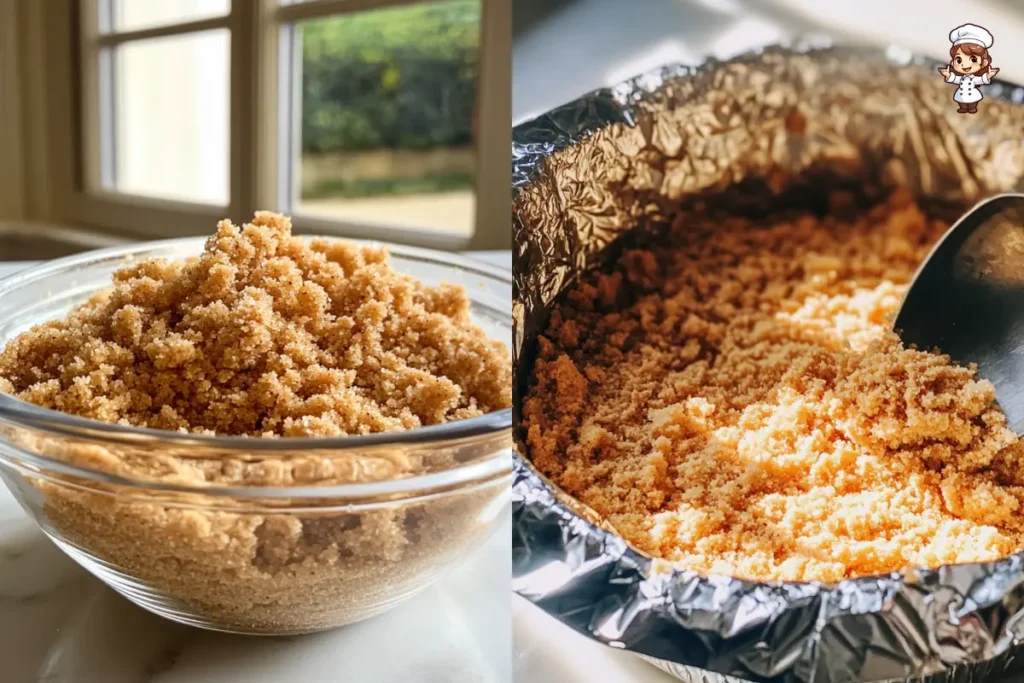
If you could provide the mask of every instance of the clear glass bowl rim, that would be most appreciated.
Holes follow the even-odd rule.
[[[82,438],[93,442],[151,446],[200,447],[254,455],[289,457],[293,453],[314,454],[318,451],[351,451],[403,445],[458,447],[506,432],[511,435],[513,409],[509,408],[472,418],[402,431],[338,437],[263,438],[255,437],[197,435],[108,423],[63,413],[26,402],[0,392],[0,421],[59,437]],[[270,487],[193,487],[127,479],[101,471],[79,467],[42,455],[22,452],[22,457],[36,467],[42,466],[66,474],[106,483],[177,492],[268,498],[283,496],[296,497],[367,496],[450,486],[462,480],[473,481],[511,471],[511,461],[504,463],[500,449],[487,457],[445,471],[386,481],[330,486]],[[0,280],[0,300],[9,292],[70,268],[156,250],[195,245],[197,253],[208,237],[187,237],[158,241],[136,242],[126,245],[89,251],[32,266]],[[383,247],[396,257],[444,267],[455,267],[477,276],[511,286],[511,272],[484,262],[455,254],[379,241],[351,239],[327,235],[300,235],[305,239],[322,239]],[[511,326],[511,303],[507,316]]]

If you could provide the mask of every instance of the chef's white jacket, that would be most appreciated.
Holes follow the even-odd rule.
[[[986,70],[984,74],[980,76],[976,75],[961,75],[951,71],[949,76],[945,81],[949,83],[959,84],[959,87],[954,95],[954,101],[961,103],[971,103],[978,102],[983,99],[979,86],[982,85],[987,85],[991,83],[989,72]]]

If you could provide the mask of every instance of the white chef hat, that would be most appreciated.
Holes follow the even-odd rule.
[[[949,35],[949,39],[954,46],[966,43],[978,44],[987,49],[993,45],[994,41],[992,34],[984,28],[973,24],[964,24],[954,29]]]

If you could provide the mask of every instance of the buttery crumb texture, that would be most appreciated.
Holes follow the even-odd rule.
[[[19,336],[0,353],[0,390],[37,405],[88,418],[150,428],[227,435],[280,436],[333,436],[402,430],[476,416],[511,406],[511,374],[508,350],[469,321],[469,297],[457,286],[428,287],[391,269],[386,250],[324,240],[307,241],[293,236],[287,218],[263,211],[242,228],[223,220],[199,257],[183,261],[151,260],[123,267],[113,275],[113,286],[60,320],[43,324]]]
[[[0,389],[42,406],[98,420],[193,433],[262,436],[322,436],[394,431],[470,417],[511,406],[509,350],[470,323],[467,293],[455,286],[429,287],[390,269],[385,250],[339,242],[293,238],[285,217],[258,212],[252,224],[239,228],[223,220],[200,256],[180,263],[157,260],[128,265],[115,273],[113,287],[59,320],[41,325],[19,336],[0,353]],[[435,496],[365,501],[353,508],[343,500],[294,499],[300,510],[199,493],[207,483],[251,487],[361,483],[411,477],[484,453],[474,446],[400,447],[362,451],[315,449],[291,452],[283,438],[280,451],[252,458],[246,452],[85,442],[46,435],[24,426],[1,425],[0,436],[31,452],[141,482],[117,493],[25,475],[39,493],[47,527],[63,541],[131,578],[141,601],[173,599],[177,613],[227,630],[275,634],[319,630],[364,618],[422,587],[440,570],[476,546],[493,526],[504,480]],[[141,484],[150,481],[195,487],[187,505],[171,504]]]
[[[589,277],[564,296],[540,342],[534,382],[524,403],[523,421],[533,462],[565,490],[604,516],[632,544],[653,556],[696,571],[761,580],[834,580],[925,566],[996,559],[1024,547],[1024,458],[988,383],[943,355],[903,347],[888,327],[917,266],[948,226],[927,217],[909,195],[902,193],[854,218],[787,216],[755,224],[735,217],[676,229],[662,249],[627,251],[613,270]],[[850,204],[838,195],[834,206]]]

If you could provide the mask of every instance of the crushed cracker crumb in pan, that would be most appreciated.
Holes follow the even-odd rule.
[[[588,276],[561,299],[540,342],[533,383],[523,406],[523,424],[533,463],[560,486],[608,520],[631,544],[655,557],[689,569],[756,580],[836,580],[899,570],[911,566],[994,560],[1024,546],[1024,456],[995,401],[993,387],[939,353],[904,348],[888,327],[915,269],[948,225],[928,218],[907,193],[901,193],[853,219],[792,214],[754,224],[743,218],[725,218],[673,231],[666,246],[626,251],[612,270]]]

